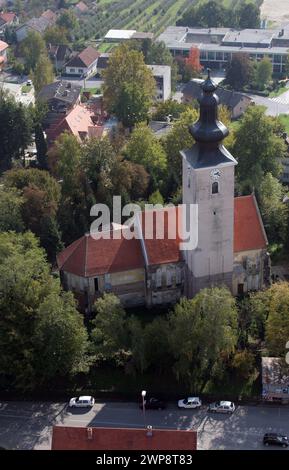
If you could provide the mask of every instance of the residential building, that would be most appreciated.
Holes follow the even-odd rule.
[[[7,55],[8,47],[9,47],[7,43],[3,41],[0,40],[0,71],[6,63],[8,58]]]
[[[4,38],[6,28],[8,27],[15,26],[19,23],[18,18],[16,14],[12,12],[2,12],[4,13],[0,13],[0,37]]]
[[[53,25],[54,21],[51,20],[45,16],[42,16],[38,18],[33,18],[29,20],[24,24],[20,26],[16,29],[16,34],[17,42],[22,42],[27,36],[29,32],[30,31],[34,31],[42,35],[43,35],[47,28]]]
[[[200,51],[200,61],[202,66],[214,69],[225,69],[235,53],[242,52],[249,54],[250,58],[256,60],[260,60],[267,56],[271,60],[274,73],[279,74],[284,72],[288,54],[289,40],[289,25],[281,29],[245,29],[240,31],[227,28],[192,28],[180,26],[169,26],[158,38],[159,41],[163,41],[174,56],[180,55],[188,58],[191,47],[197,47]]]
[[[248,96],[244,94],[237,92],[233,90],[229,90],[219,87],[218,90],[218,96],[220,105],[226,106],[230,111],[232,119],[237,119],[242,116],[250,104],[251,105],[253,103],[252,99]],[[194,100],[200,101],[202,95],[199,80],[195,79],[188,82],[185,86],[183,90],[183,103],[190,104]]]
[[[169,99],[171,95],[171,67],[167,65],[148,65],[148,68],[152,71],[156,84],[156,90],[155,97],[156,101],[165,101]]]
[[[88,77],[96,73],[97,69],[97,62],[100,54],[97,50],[90,46],[68,61],[65,67],[65,71],[66,75],[81,76]]]
[[[47,142],[50,147],[58,137],[65,131],[72,134],[81,142],[82,142],[88,138],[96,136],[99,137],[103,134],[103,126],[96,126],[96,118],[93,112],[84,106],[78,104],[73,108],[63,117],[60,115],[58,120],[54,121],[47,129],[45,129],[47,136]]]
[[[289,365],[286,363],[284,358],[268,357],[262,357],[262,396],[263,400],[270,401],[277,401],[285,404],[289,404]]]
[[[132,428],[112,428],[90,427],[83,427],[53,426],[51,450],[96,450],[103,451],[120,450],[125,451],[142,450],[153,451],[151,450],[167,451],[172,450],[177,451],[182,450],[191,452],[197,450],[197,431],[187,430],[153,429],[150,425],[146,429]]]
[[[62,71],[65,65],[71,57],[73,51],[72,50],[68,45],[53,45],[49,44],[48,47],[48,52],[49,56],[57,71],[58,72]]]
[[[228,134],[228,130],[218,119],[218,99],[215,93],[217,87],[209,76],[202,86],[203,95],[200,104],[200,119],[189,129],[196,143],[189,149],[184,149],[181,153],[183,164],[182,186],[183,190],[183,207],[170,207],[159,210],[148,210],[136,214],[133,223],[136,237],[125,237],[130,228],[117,225],[96,228],[93,223],[91,232],[77,240],[60,253],[57,260],[63,286],[67,289],[73,291],[78,299],[82,310],[90,312],[95,300],[105,292],[112,292],[117,295],[125,306],[173,304],[184,295],[191,298],[202,289],[210,286],[227,285],[234,295],[240,295],[247,292],[260,289],[270,282],[270,260],[267,251],[267,239],[256,200],[253,195],[234,198],[234,169],[237,162],[221,143]],[[189,236],[184,231],[184,227],[190,228],[189,237],[196,242],[184,247],[183,243]],[[191,219],[191,207],[198,207],[198,218]]]
[[[89,7],[82,1],[81,1],[77,3],[74,8],[74,13],[78,16],[80,16],[84,14],[89,12]]]

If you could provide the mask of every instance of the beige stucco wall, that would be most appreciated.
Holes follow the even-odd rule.
[[[264,257],[266,253],[266,250],[261,249],[255,250],[245,251],[234,253],[234,262],[233,285],[233,291],[234,295],[238,295],[238,284],[244,284],[244,292],[261,289],[264,283]],[[244,272],[240,272],[242,267]]]

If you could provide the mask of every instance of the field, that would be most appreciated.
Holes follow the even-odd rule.
[[[267,19],[270,24],[275,25],[280,25],[283,23],[289,22],[289,4],[288,0],[264,0],[261,7],[261,15],[262,19]]]
[[[181,17],[187,8],[203,3],[207,0],[100,0],[96,3],[92,3],[89,14],[82,17],[80,27],[81,36],[87,40],[103,38],[109,29],[134,29],[146,32],[153,32],[157,37],[167,26],[175,24],[177,19]],[[228,7],[231,5],[235,7],[245,1],[248,2],[253,1],[258,4],[261,0],[218,0]]]

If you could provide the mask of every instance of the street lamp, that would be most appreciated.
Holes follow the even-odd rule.
[[[142,397],[142,401],[143,413],[144,423],[144,427],[146,427],[146,423],[145,410],[145,400],[146,392],[144,389],[141,393]]]

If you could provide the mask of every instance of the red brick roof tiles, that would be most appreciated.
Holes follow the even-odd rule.
[[[120,429],[112,428],[87,428],[59,426],[54,426],[52,437],[52,450],[164,450],[181,450],[192,451],[197,449],[197,432],[190,430],[181,430],[153,429],[150,436],[146,429],[128,429],[124,428]]]
[[[267,245],[267,240],[257,203],[254,195],[249,195],[235,198],[234,205],[234,252],[249,251],[247,250],[265,249]]]

